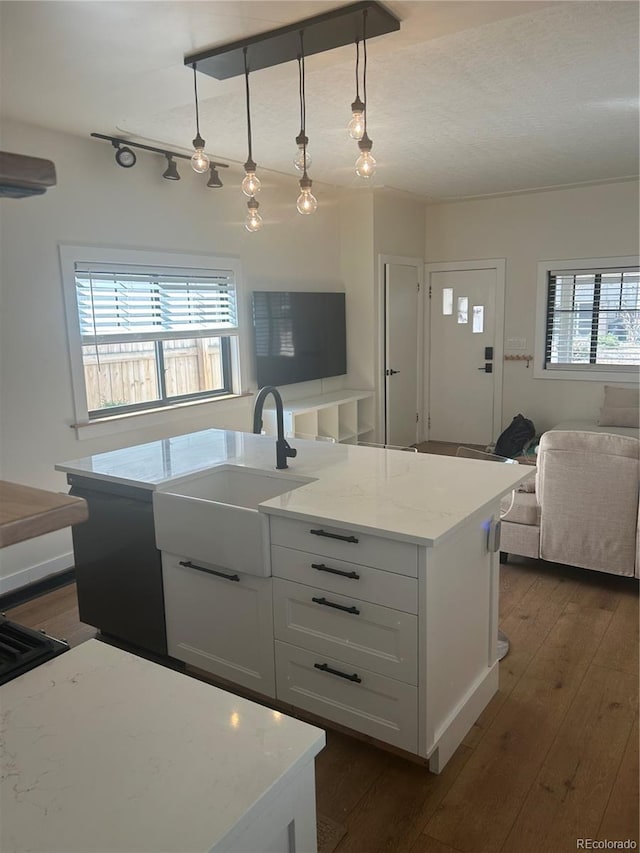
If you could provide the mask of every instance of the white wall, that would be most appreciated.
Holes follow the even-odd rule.
[[[354,388],[372,389],[376,387],[378,308],[378,254],[422,258],[424,249],[424,203],[411,197],[383,188],[374,190],[366,189],[343,193],[340,206],[341,242],[341,269],[347,292],[347,335],[349,368]]]
[[[638,182],[632,181],[498,198],[427,206],[426,213],[426,261],[431,262],[474,260],[488,258],[506,258],[505,338],[526,338],[526,352],[533,355],[534,347],[537,265],[540,260],[637,255],[639,235]],[[526,368],[525,362],[508,362],[504,364],[503,409],[503,427],[518,411],[531,418],[540,432],[563,420],[596,418],[602,401],[603,384],[598,382],[533,379],[533,368]]]
[[[239,188],[242,175],[237,168],[220,171],[226,186],[222,189],[206,189],[206,177],[193,174],[186,160],[179,163],[181,182],[163,181],[164,158],[140,151],[137,165],[128,170],[116,166],[110,144],[13,123],[2,122],[2,149],[54,160],[59,183],[42,197],[0,200],[1,247],[0,422],[0,467],[3,479],[60,491],[67,489],[64,475],[53,470],[54,463],[172,435],[215,426],[251,430],[252,397],[188,408],[168,414],[163,424],[106,437],[79,441],[70,425],[74,419],[57,243],[156,249],[240,257],[243,269],[245,322],[249,322],[249,293],[255,289],[341,289],[339,219],[336,197],[318,186],[319,210],[311,217],[301,217],[294,208],[298,191],[295,180],[264,175],[260,201],[265,223],[262,232],[250,235],[243,226],[247,203]],[[69,531],[62,531],[2,549],[0,579],[43,563],[28,578],[70,566],[71,539]],[[320,382],[307,384],[309,393],[323,390]],[[255,390],[255,378],[251,376],[248,390]]]

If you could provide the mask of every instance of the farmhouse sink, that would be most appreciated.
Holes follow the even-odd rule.
[[[237,466],[222,466],[209,472],[188,479],[163,491],[158,490],[153,494],[154,519],[157,547],[161,550],[229,572],[239,572],[261,576],[270,576],[268,518],[257,510],[260,503],[313,481],[265,471],[250,470]]]

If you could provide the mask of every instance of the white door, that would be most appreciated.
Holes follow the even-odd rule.
[[[428,411],[430,440],[468,444],[487,445],[497,437],[501,420],[502,350],[504,283],[504,261],[486,261],[477,263],[431,265],[427,267],[430,291],[429,374],[429,398]]]
[[[418,403],[418,331],[420,314],[419,309],[418,271],[415,266],[387,263],[385,267],[384,285],[385,343],[385,444],[407,446],[416,443]]]

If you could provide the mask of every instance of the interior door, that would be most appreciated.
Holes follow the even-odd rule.
[[[453,264],[442,265],[443,269],[428,268],[431,291],[429,349],[429,440],[467,444],[487,445],[493,440],[500,425],[501,401],[504,267],[497,266],[455,269]]]
[[[419,297],[417,268],[410,265],[387,263],[385,267],[384,285],[385,337],[385,444],[408,446],[416,443],[418,402],[418,357]]]

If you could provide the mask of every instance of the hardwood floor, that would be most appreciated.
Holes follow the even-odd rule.
[[[577,838],[638,842],[638,581],[512,557],[512,561],[501,569],[501,626],[510,639],[512,649],[500,665],[500,689],[439,777],[422,767],[344,734],[328,731],[327,746],[317,758],[317,811],[346,826],[347,832],[334,853],[562,853],[577,850]],[[73,584],[7,611],[8,619],[42,629],[75,645],[96,634],[79,622]]]

